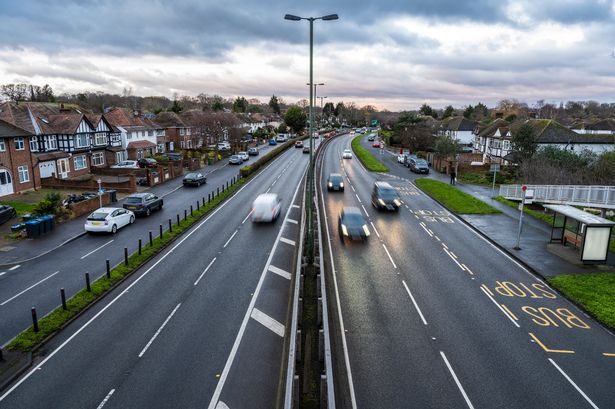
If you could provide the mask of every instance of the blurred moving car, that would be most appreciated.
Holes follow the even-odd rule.
[[[138,160],[138,163],[139,167],[144,168],[154,168],[158,167],[158,163],[155,159],[151,158],[142,158]]]
[[[277,143],[276,139],[270,139],[268,143],[269,145],[273,146],[277,145]]]
[[[375,181],[371,196],[371,201],[373,206],[378,209],[384,209],[388,210],[397,211],[402,203],[397,192],[389,183],[380,181]]]
[[[327,181],[327,190],[330,191],[344,191],[344,187],[343,178],[341,174],[336,173],[332,173],[328,176]]]
[[[151,193],[134,193],[124,199],[123,208],[133,211],[136,214],[148,216],[150,215],[152,210],[161,210],[163,206],[163,199],[158,197]]]
[[[233,164],[238,165],[243,163],[243,159],[238,155],[233,155],[229,157],[229,164]]]
[[[376,148],[380,148],[381,146],[380,142],[378,141],[374,141],[372,145],[372,147]]]
[[[138,161],[134,160],[125,160],[127,161],[122,161],[110,167],[113,168],[127,168],[136,169],[140,168]]]
[[[0,224],[2,224],[16,216],[16,212],[14,208],[12,206],[6,205],[0,205]]]
[[[352,240],[359,240],[364,241],[371,235],[366,221],[358,207],[344,207],[341,212],[338,219],[338,228],[340,237],[343,243],[345,238],[348,238]]]
[[[192,172],[187,174],[183,177],[183,178],[182,182],[184,186],[199,186],[206,183],[206,176],[199,172]]]
[[[304,146],[304,145],[303,141],[296,141],[294,146],[296,147],[294,148],[303,148]]]
[[[245,161],[249,160],[249,156],[247,152],[245,151],[239,151],[237,155],[241,157],[243,161]]]
[[[409,167],[412,172],[422,174],[429,174],[429,168],[428,164],[426,160],[417,158],[418,159],[411,159],[409,162]]]
[[[135,222],[135,215],[132,211],[122,208],[104,207],[96,210],[87,217],[84,227],[87,232],[107,232],[115,234],[119,228]]]
[[[308,146],[304,146],[303,149],[303,151],[301,151],[305,154],[306,153],[310,153],[310,147]]]
[[[259,149],[256,147],[252,147],[248,149],[247,153],[251,156],[255,156],[259,155]]]
[[[375,135],[372,134],[368,136],[367,140],[370,141],[374,141],[375,139]]]
[[[346,149],[343,151],[342,158],[345,159],[352,159],[352,151],[350,149]]]
[[[273,222],[278,218],[281,212],[281,200],[277,194],[273,193],[267,193],[265,194],[260,194],[253,203],[251,218],[252,222]]]

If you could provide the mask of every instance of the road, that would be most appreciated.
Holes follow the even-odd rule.
[[[56,337],[46,347],[33,369],[0,396],[0,408],[60,408],[122,408],[233,407],[273,407],[280,397],[279,373],[283,365],[283,351],[289,302],[291,272],[295,263],[295,244],[298,239],[301,216],[301,183],[307,164],[307,156],[292,148],[275,160],[224,204],[193,228],[171,247],[159,255]],[[254,197],[263,192],[279,193],[283,202],[282,217],[272,225],[251,224],[248,217]]]
[[[330,275],[329,300],[340,307],[333,311],[337,401],[339,407],[378,408],[416,407],[421,408],[613,408],[615,402],[615,337],[536,277],[489,243],[415,187],[411,182],[415,177],[391,155],[384,155],[392,174],[371,174],[364,169],[356,158],[341,161],[341,150],[350,147],[350,137],[340,137],[326,148],[320,184],[322,189],[331,251],[327,259]],[[337,229],[337,216],[343,206],[363,206],[372,234],[367,243],[340,243]],[[379,212],[370,206],[370,193],[375,180],[388,180],[399,192],[404,204],[398,213]],[[330,172],[343,173],[347,187],[344,193],[327,192],[323,181]]]
[[[32,325],[30,309],[35,306],[39,317],[46,315],[60,304],[60,288],[64,288],[68,298],[85,287],[85,272],[89,272],[92,281],[104,275],[106,271],[106,259],[110,259],[110,265],[114,266],[123,262],[124,248],[128,248],[129,255],[138,250],[138,239],[142,240],[143,246],[147,246],[150,230],[156,238],[161,223],[165,232],[170,218],[175,225],[177,215],[183,218],[184,210],[189,212],[191,204],[195,210],[198,202],[209,195],[238,175],[240,167],[231,165],[224,165],[205,169],[208,178],[206,184],[199,187],[182,187],[181,178],[153,187],[150,191],[164,198],[164,208],[160,211],[155,211],[148,217],[137,217],[136,222],[119,230],[116,235],[105,234],[85,235],[65,245],[42,257],[4,269],[6,273],[0,276],[0,345],[4,345],[24,329]],[[271,146],[260,147],[261,155],[271,150]],[[256,161],[254,156],[246,164]]]

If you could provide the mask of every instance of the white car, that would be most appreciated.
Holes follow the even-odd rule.
[[[342,158],[345,159],[352,159],[352,151],[350,149],[346,149],[343,151]]]
[[[243,151],[240,152],[239,151],[237,155],[241,157],[243,161],[245,161],[249,160],[249,156],[247,152]]]
[[[135,215],[132,211],[122,208],[104,207],[96,210],[87,217],[84,227],[87,232],[107,232],[115,234],[119,228],[134,223],[135,219]]]
[[[397,159],[398,163],[405,164],[405,159],[406,155],[404,154],[398,154]]]
[[[111,168],[132,168],[136,169],[140,168],[138,161],[134,160],[125,160],[127,161],[122,161],[118,163],[115,165],[111,166]]]
[[[251,214],[251,220],[254,222],[272,222],[276,220],[280,214],[281,210],[281,200],[277,194],[273,193],[268,193],[259,195],[254,202]]]

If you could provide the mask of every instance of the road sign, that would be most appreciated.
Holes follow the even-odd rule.
[[[490,172],[496,172],[500,171],[500,164],[491,164],[490,167]]]

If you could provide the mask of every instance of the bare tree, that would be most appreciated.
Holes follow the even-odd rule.
[[[23,83],[19,84],[7,84],[0,86],[0,93],[5,96],[10,100],[17,103],[24,100],[28,94],[28,85]]]

